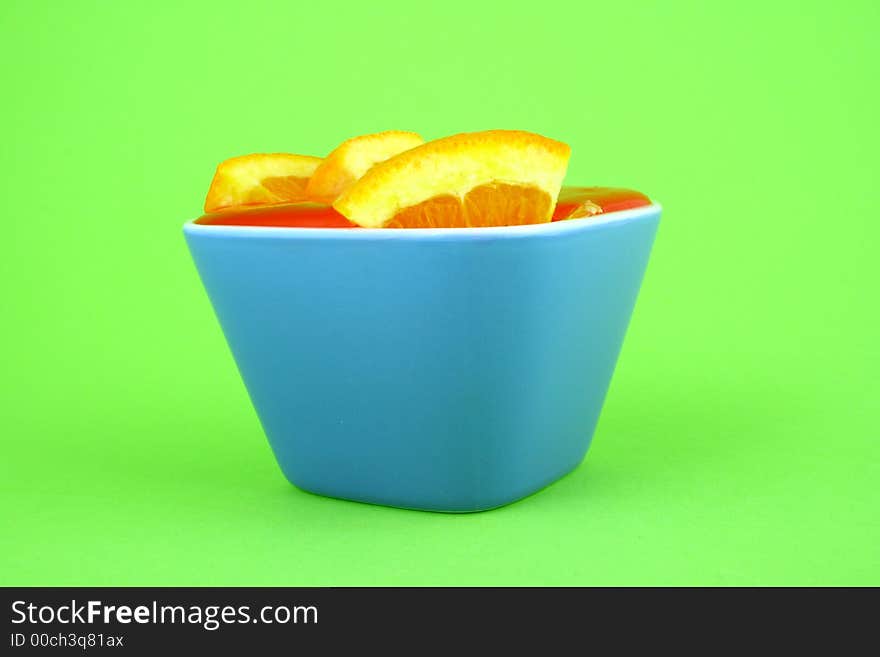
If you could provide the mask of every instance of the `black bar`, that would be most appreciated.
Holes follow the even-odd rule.
[[[714,631],[712,645],[734,645],[758,631],[767,640],[780,635],[789,637],[830,627],[835,611],[851,594],[839,591],[722,591],[708,589],[450,588],[6,588],[2,590],[5,633],[0,639],[0,653],[13,655],[38,650],[79,654],[97,650],[111,654],[149,654],[215,650],[238,653],[274,647],[288,654],[304,648],[321,650],[320,654],[335,654],[333,649],[350,646],[353,639],[367,647],[408,645],[414,654],[422,654],[431,645],[454,645],[474,634],[497,644],[537,638],[586,646],[602,637],[621,649],[647,641],[660,646],[677,646]],[[849,630],[871,626],[857,622],[858,614],[849,617]],[[410,644],[414,635],[419,645]]]

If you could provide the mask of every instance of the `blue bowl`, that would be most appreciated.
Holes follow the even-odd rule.
[[[184,230],[188,245],[279,465],[292,484],[318,494],[398,507],[451,512],[471,512],[505,505],[541,489],[577,467],[589,447],[647,263],[660,216],[659,205],[600,216],[539,225],[492,228],[359,230],[215,226],[187,223]]]

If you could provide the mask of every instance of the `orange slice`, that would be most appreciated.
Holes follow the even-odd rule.
[[[309,182],[306,192],[310,199],[320,202],[331,203],[367,172],[375,164],[424,143],[423,139],[417,133],[401,131],[388,131],[379,133],[359,136],[345,141],[330,153],[316,169]]]
[[[518,131],[494,130],[456,135],[430,142],[399,154],[375,165],[337,199],[333,206],[348,219],[363,227],[426,228],[512,225],[550,222],[571,152],[567,145],[535,134]]]
[[[209,213],[226,208],[248,205],[258,205],[294,202],[306,200],[305,189],[311,176],[321,162],[320,158],[301,155],[281,153],[253,154],[228,159],[219,165],[211,184],[205,203],[205,212]]]

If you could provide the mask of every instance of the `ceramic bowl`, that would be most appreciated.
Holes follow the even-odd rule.
[[[185,238],[279,465],[293,485],[323,495],[398,507],[453,512],[479,511],[507,504],[541,489],[577,467],[588,450],[633,309],[659,221],[661,207],[654,205],[595,217],[528,226],[457,229],[325,229],[184,225]]]

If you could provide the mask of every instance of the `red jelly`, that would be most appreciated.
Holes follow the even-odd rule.
[[[605,187],[563,187],[558,198],[556,207],[553,216],[553,221],[565,219],[591,216],[650,205],[650,199],[642,193],[633,190]]]
[[[222,225],[314,228],[358,228],[331,206],[313,203],[296,203],[263,206],[241,207],[204,215],[195,221],[199,224]],[[562,187],[553,216],[553,221],[590,216],[650,205],[650,199],[639,192],[625,189],[602,187]]]

